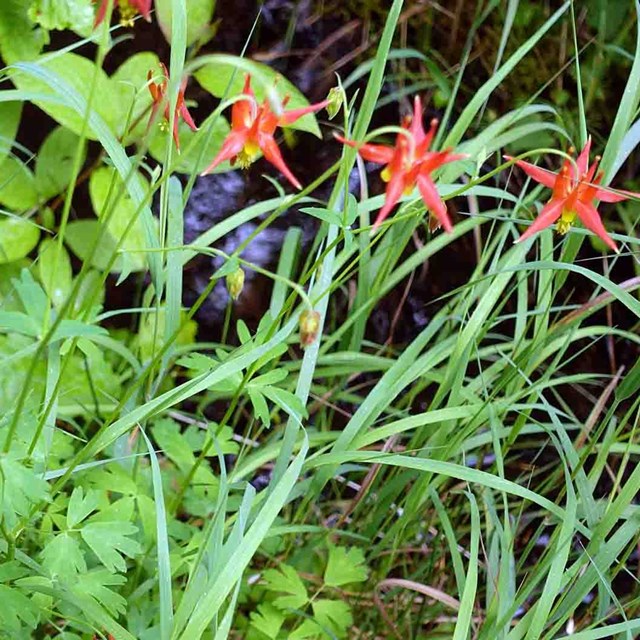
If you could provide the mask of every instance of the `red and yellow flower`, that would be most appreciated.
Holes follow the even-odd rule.
[[[517,241],[523,241],[539,231],[557,222],[556,230],[561,234],[567,233],[577,217],[581,220],[585,227],[597,235],[614,251],[618,251],[617,245],[607,233],[594,203],[597,200],[610,203],[620,202],[631,197],[640,198],[640,194],[624,191],[614,192],[599,186],[602,179],[602,172],[597,172],[599,157],[588,166],[591,143],[590,137],[574,163],[566,159],[558,174],[519,159],[515,164],[524,170],[527,175],[537,182],[552,190],[551,198],[531,225]],[[504,156],[510,161],[511,156]]]
[[[158,83],[153,81],[154,73],[150,70],[148,73],[148,86],[153,100],[151,113],[149,123],[149,128],[155,120],[159,109],[164,108],[164,127],[170,122],[169,99],[167,94],[169,73],[165,65],[160,62],[164,77],[162,81]],[[178,132],[179,119],[182,118],[193,131],[197,131],[197,127],[190,114],[185,104],[184,95],[186,87],[186,78],[182,83],[179,91],[175,111],[173,131],[173,137],[177,150],[180,151],[180,144]]]
[[[397,134],[395,146],[372,144],[364,144],[336,136],[339,141],[357,149],[359,153],[365,160],[386,165],[380,175],[387,184],[384,204],[379,213],[374,224],[375,230],[388,215],[403,195],[409,195],[417,185],[426,208],[436,217],[439,226],[443,227],[448,232],[452,232],[452,224],[449,218],[446,207],[431,176],[432,172],[444,164],[466,158],[465,155],[452,153],[450,149],[438,152],[429,150],[439,122],[432,119],[428,132],[424,130],[422,120],[422,107],[420,98],[415,96],[413,116],[404,119],[401,126],[405,130]]]
[[[133,26],[133,20],[139,14],[143,16],[145,20],[150,21],[151,17],[150,12],[151,12],[152,0],[117,0],[120,17],[120,21],[123,26]],[[100,4],[96,13],[94,28],[101,24],[104,20],[108,12],[115,6],[116,0],[101,0]]]
[[[202,175],[208,174],[224,161],[229,160],[232,166],[236,164],[242,168],[246,168],[255,161],[261,151],[265,159],[277,168],[295,188],[301,189],[301,184],[286,165],[274,137],[277,128],[289,126],[306,114],[316,112],[328,106],[327,100],[301,108],[284,111],[278,114],[274,112],[267,98],[259,105],[251,88],[251,77],[247,73],[241,97],[232,105],[231,120],[231,130],[225,139],[219,152]],[[281,103],[284,108],[287,104],[290,96],[286,96]]]

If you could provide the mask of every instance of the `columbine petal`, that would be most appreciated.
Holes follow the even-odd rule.
[[[102,0],[97,10],[94,22],[94,28],[100,25],[104,20],[106,16],[110,3],[112,7],[114,0]]]
[[[260,148],[263,152],[265,159],[275,166],[289,181],[292,185],[298,189],[302,188],[300,183],[288,168],[274,139],[271,135],[261,135],[259,138],[259,144]]]
[[[183,100],[182,100],[179,108],[179,112],[186,124],[190,127],[192,131],[196,131],[199,129],[196,125]]]
[[[138,11],[144,18],[146,21],[151,22],[151,16],[150,14],[151,10],[152,0],[129,0],[130,2]]]
[[[635,198],[640,199],[640,193],[636,193],[628,191],[617,190],[615,191],[604,188],[598,188],[595,193],[595,198],[596,198],[603,202],[612,203],[620,202],[630,198]]]
[[[548,188],[553,188],[557,177],[557,174],[548,170],[522,160],[515,161],[516,166],[520,167],[529,177]],[[509,161],[513,160],[513,157],[506,155],[503,157]]]
[[[324,101],[304,107],[283,112],[278,119],[278,126],[289,126],[305,115],[319,111],[326,107],[329,103],[328,99]]]
[[[395,172],[391,177],[387,185],[384,204],[379,213],[374,223],[373,230],[375,231],[386,218],[402,196],[405,189],[405,185],[403,175],[399,172]]]
[[[219,152],[209,166],[203,171],[201,175],[205,175],[212,172],[215,168],[223,162],[237,156],[243,148],[247,140],[247,130],[240,131],[231,131],[225,139]]]
[[[420,174],[417,178],[417,185],[423,200],[429,211],[434,214],[446,232],[451,232],[453,227],[448,215],[447,208],[440,196],[434,183],[431,178],[424,174]]]
[[[365,160],[377,163],[378,164],[389,164],[393,159],[395,151],[393,147],[383,145],[371,144],[360,144],[354,141],[348,140],[337,134],[335,134],[335,138],[342,143],[357,149],[359,153]]]
[[[604,226],[596,209],[593,205],[578,201],[576,204],[576,211],[580,219],[586,228],[593,232],[599,237],[611,248],[617,253],[618,249],[616,244],[608,234]]]
[[[581,151],[576,161],[578,172],[578,176],[582,176],[587,171],[588,163],[589,156],[591,147],[591,136],[589,136],[587,141],[585,145]],[[573,179],[577,179],[575,175]],[[573,168],[572,170],[572,176],[573,174]]]
[[[420,98],[417,94],[414,98],[414,110],[410,128],[410,130],[418,146],[422,142],[426,135],[423,126],[423,111]]]
[[[561,199],[552,200],[544,206],[542,210],[538,216],[525,232],[515,242],[521,242],[554,223],[561,215],[565,202]]]

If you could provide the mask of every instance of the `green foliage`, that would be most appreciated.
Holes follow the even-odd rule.
[[[292,18],[274,66],[250,58],[275,23],[264,6],[243,55],[215,53],[217,30],[237,28],[212,0],[155,0],[150,24],[93,26],[99,3],[88,0],[0,0],[0,321],[0,638],[159,640],[286,640],[396,637],[495,640],[636,637],[637,563],[638,412],[640,407],[637,194],[598,209],[622,251],[614,256],[598,235],[576,222],[564,239],[544,229],[534,240],[513,245],[528,219],[560,194],[543,173],[536,188],[505,154],[556,170],[564,159],[557,152],[592,135],[593,153],[602,152],[604,176],[588,175],[569,187],[584,196],[584,182],[635,190],[640,65],[639,8],[595,1],[553,7],[525,0],[417,14],[402,0],[369,3],[357,22],[370,29],[365,61],[358,66],[356,53],[331,60],[331,32],[298,69],[298,40],[327,9],[338,3],[320,3],[312,21]],[[258,131],[250,126],[266,98],[273,113],[310,106],[306,96],[277,70],[286,63],[291,79],[300,71],[321,86],[332,83],[330,123],[310,113],[293,123],[297,138],[312,132],[320,139],[295,150],[310,173],[301,191],[271,183],[247,184],[270,163],[282,169],[267,121]],[[425,111],[442,119],[425,160],[418,126],[398,132],[394,108],[404,113],[413,95],[434,96]],[[221,151],[220,174],[265,157],[237,198],[248,205],[230,213],[216,191],[237,184],[222,176],[195,182]],[[360,146],[395,140],[386,197],[364,160],[389,152]],[[455,223],[451,234],[431,229],[435,196],[442,199]],[[429,172],[448,146],[467,156]],[[374,231],[372,223],[389,194],[399,202]],[[287,228],[281,245],[264,257],[260,242],[279,236]],[[133,4],[114,3],[114,17],[127,22]],[[238,96],[249,73],[257,100]],[[211,213],[211,228],[191,230]],[[353,141],[341,148],[331,132]],[[434,181],[413,185],[417,173]],[[295,140],[284,121],[283,138]],[[347,43],[351,27],[337,33]]]

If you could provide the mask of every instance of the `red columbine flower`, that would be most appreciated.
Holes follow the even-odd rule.
[[[268,162],[275,166],[296,188],[301,189],[301,184],[286,165],[274,138],[275,128],[289,126],[306,114],[319,111],[327,106],[327,100],[306,107],[284,111],[279,115],[274,113],[267,98],[259,106],[250,85],[251,77],[247,73],[241,99],[233,104],[231,113],[232,123],[231,131],[225,139],[219,153],[201,175],[208,174],[224,161],[230,160],[232,166],[236,164],[242,168],[247,168],[256,158],[261,150]],[[289,96],[285,96],[282,102],[283,108],[289,102]]]
[[[141,14],[146,21],[151,21],[150,11],[151,11],[152,0],[117,0],[120,16],[120,21],[123,26],[133,26],[133,20],[137,14]],[[114,7],[116,0],[102,0],[97,11],[94,24],[94,28],[103,22],[109,9]]]
[[[164,127],[170,122],[169,103],[169,99],[167,95],[168,81],[169,74],[165,65],[160,62],[164,77],[160,83],[153,82],[154,73],[150,70],[148,73],[148,85],[153,101],[149,123],[149,127],[157,116],[158,110],[164,105]],[[179,118],[182,117],[185,122],[193,131],[197,131],[197,127],[190,114],[185,104],[184,97],[186,86],[186,78],[180,88],[175,109],[173,136],[177,150],[180,151],[180,145],[178,131]]]
[[[602,177],[602,172],[596,173],[599,157],[596,158],[592,165],[588,166],[591,139],[590,137],[579,155],[574,166],[568,159],[564,161],[558,174],[519,159],[515,164],[523,169],[527,175],[546,187],[552,189],[552,196],[533,223],[517,241],[522,241],[557,221],[557,231],[564,235],[570,228],[577,216],[587,228],[597,235],[614,251],[618,251],[616,244],[606,231],[594,203],[595,199],[610,203],[620,202],[631,197],[640,198],[640,194],[624,191],[614,192],[598,187]],[[509,160],[513,159],[509,156],[505,156]],[[573,148],[568,151],[573,154]]]
[[[430,174],[439,167],[447,163],[468,157],[460,154],[452,154],[450,149],[439,152],[429,151],[438,123],[437,119],[432,120],[429,131],[425,133],[422,121],[422,107],[420,98],[416,96],[414,100],[414,115],[404,119],[401,126],[407,133],[398,133],[394,147],[374,144],[363,144],[337,136],[339,141],[357,149],[360,155],[366,160],[386,165],[380,175],[387,184],[385,202],[378,215],[374,225],[374,231],[389,214],[403,194],[409,195],[417,185],[427,209],[434,214],[438,222],[447,232],[451,232],[453,227],[447,213],[447,209],[439,194]]]

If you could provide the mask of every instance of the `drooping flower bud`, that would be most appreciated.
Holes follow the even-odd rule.
[[[226,283],[227,289],[233,301],[236,301],[239,297],[243,289],[245,278],[245,272],[240,266],[237,269],[226,276]]]
[[[299,319],[300,339],[301,344],[303,347],[307,347],[313,344],[317,338],[320,327],[320,320],[321,320],[319,312],[309,309],[305,309],[301,314]]]
[[[338,113],[343,104],[344,96],[343,91],[338,87],[333,87],[329,92],[327,99],[328,103],[326,108],[328,116],[331,121]]]

